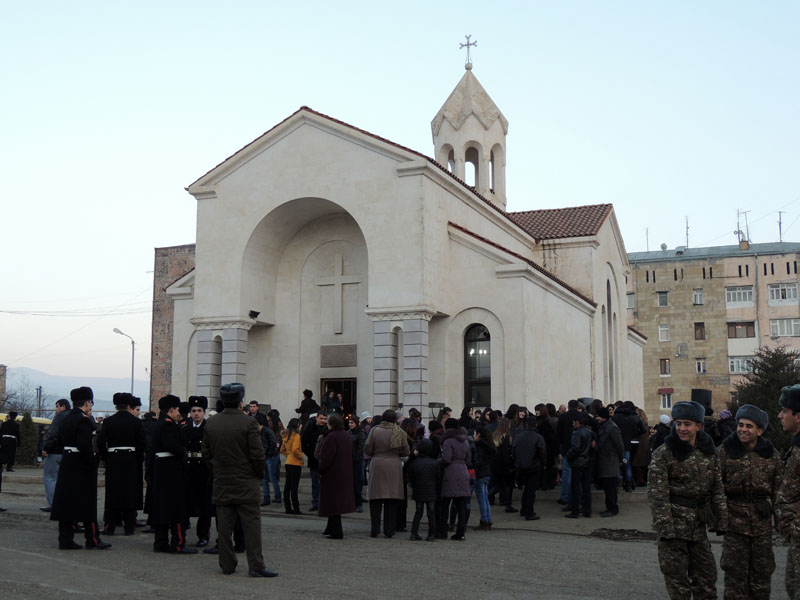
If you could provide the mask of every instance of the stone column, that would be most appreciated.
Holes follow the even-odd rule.
[[[402,397],[404,414],[408,414],[408,409],[415,407],[423,414],[427,414],[428,397],[428,347],[429,315],[414,315],[413,318],[404,319],[402,323],[403,333],[403,384]]]
[[[397,342],[397,334],[393,332],[392,322],[388,320],[374,320],[373,325],[373,413],[378,414],[389,408],[396,408],[398,403],[397,394],[398,377],[397,366],[398,353]]]
[[[197,363],[196,386],[196,394],[206,396],[209,400],[209,407],[214,408],[219,397],[219,392],[221,369],[222,348],[220,343],[214,340],[214,332],[210,329],[199,329],[197,333]]]
[[[240,327],[225,327],[222,332],[221,384],[237,382],[245,384],[247,361],[248,330]]]

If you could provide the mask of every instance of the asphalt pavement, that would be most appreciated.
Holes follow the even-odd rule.
[[[266,566],[281,573],[276,579],[248,578],[245,555],[239,555],[239,570],[228,577],[220,572],[216,556],[201,554],[185,556],[153,553],[151,535],[116,536],[104,538],[114,546],[108,550],[58,551],[57,526],[39,507],[45,503],[40,469],[21,469],[4,474],[0,505],[9,511],[0,514],[0,588],[5,599],[38,599],[57,592],[60,598],[103,599],[109,594],[121,599],[182,598],[205,599],[277,596],[283,597],[363,599],[404,598],[415,594],[427,598],[536,598],[551,599],[606,598],[667,598],[659,568],[645,489],[620,494],[620,516],[601,519],[602,493],[595,493],[593,518],[565,519],[555,491],[537,493],[538,521],[527,521],[494,506],[492,532],[467,531],[466,541],[410,541],[406,532],[391,538],[370,539],[368,510],[343,517],[345,540],[330,540],[320,535],[326,520],[309,513],[298,516],[285,515],[275,503],[262,509],[262,535]],[[778,567],[773,577],[772,599],[786,598],[783,582],[786,548],[775,548]],[[310,481],[301,479],[301,510],[308,511]],[[712,538],[712,547],[719,562],[722,538]],[[474,501],[470,525],[478,524],[477,506]],[[103,487],[98,488],[98,506],[102,515]],[[722,598],[722,573],[719,569],[718,590]],[[197,541],[191,529],[187,536],[190,543]],[[515,491],[514,502],[518,507],[519,493]],[[409,528],[414,503],[409,510]]]

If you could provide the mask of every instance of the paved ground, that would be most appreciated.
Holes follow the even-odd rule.
[[[657,563],[654,541],[615,541],[591,535],[601,528],[614,530],[609,535],[625,537],[625,530],[635,530],[640,540],[650,532],[649,510],[644,493],[622,494],[621,515],[615,518],[564,519],[553,492],[539,493],[536,509],[543,519],[529,523],[512,514],[494,511],[494,532],[468,532],[466,541],[410,542],[404,533],[390,539],[370,539],[367,512],[344,517],[345,540],[333,541],[320,536],[325,520],[312,515],[288,516],[274,504],[261,510],[266,564],[282,573],[275,579],[247,578],[245,555],[240,555],[240,571],[230,576],[221,575],[214,555],[176,556],[152,553],[152,535],[108,537],[114,548],[107,551],[58,551],[56,524],[37,508],[45,502],[38,470],[19,470],[5,475],[0,504],[10,511],[0,514],[0,586],[3,598],[38,599],[58,591],[60,598],[104,599],[109,593],[123,600],[190,597],[199,600],[225,597],[248,598],[269,595],[366,599],[406,597],[419,594],[427,598],[526,598],[567,599],[590,598],[666,598],[666,593]],[[782,585],[786,550],[777,549],[778,568],[773,577],[773,599],[787,598]],[[308,478],[301,481],[301,509],[308,509]],[[712,545],[719,561],[721,546],[715,538]],[[601,495],[594,495],[595,507],[600,507]],[[722,575],[720,570],[719,594],[722,598]],[[478,522],[475,512],[469,521]]]

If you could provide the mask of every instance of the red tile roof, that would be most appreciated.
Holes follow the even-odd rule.
[[[613,208],[611,204],[594,205],[563,208],[526,211],[506,213],[511,220],[536,239],[552,239],[591,236],[596,235]]]
[[[540,265],[525,257],[499,244],[471,231],[466,228],[449,220],[448,225],[463,232],[468,235],[505,252],[524,262],[548,278],[559,284],[562,287],[596,308],[597,304],[589,298],[562,280]]]

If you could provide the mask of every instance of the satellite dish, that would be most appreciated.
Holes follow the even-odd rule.
[[[660,246],[660,247],[662,251],[666,251],[668,247],[667,244],[663,243]]]

